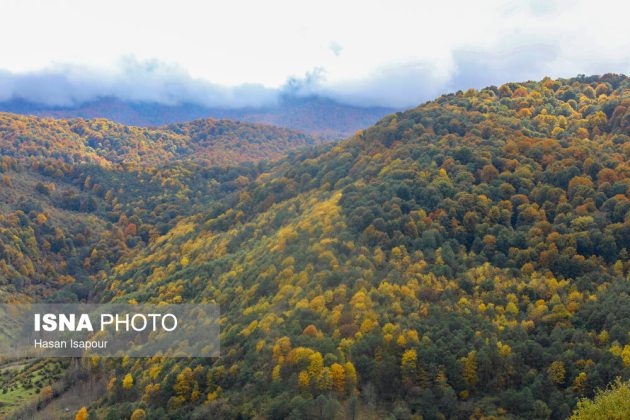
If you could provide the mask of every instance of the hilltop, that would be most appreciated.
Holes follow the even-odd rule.
[[[321,140],[296,131],[264,124],[243,123],[238,121],[206,119],[156,128],[126,126],[103,119],[85,120],[81,119],[61,120],[4,113],[0,113],[0,144],[3,156],[49,158],[71,163],[93,163],[101,165],[127,163],[155,166],[186,160],[202,162],[212,165],[232,165],[244,162],[256,162],[264,159],[273,160],[285,155],[288,151],[320,144]]]

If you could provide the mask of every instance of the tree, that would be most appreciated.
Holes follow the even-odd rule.
[[[89,416],[87,408],[84,405],[77,413],[75,417],[75,420],[87,420]]]
[[[298,385],[299,389],[303,392],[308,392],[308,391],[310,387],[310,378],[308,372],[301,370],[298,376]]]
[[[627,419],[630,412],[630,382],[622,382],[619,378],[605,390],[599,390],[593,399],[581,399],[570,420],[592,420]]]
[[[563,362],[559,361],[553,361],[548,370],[548,374],[551,381],[558,385],[564,384],[566,372],[565,367]]]
[[[136,409],[132,414],[130,420],[144,420],[146,419],[146,415],[145,410],[141,409]]]
[[[330,366],[330,371],[332,382],[332,386],[334,391],[341,395],[345,394],[345,371],[343,366],[337,363],[335,363]]]
[[[402,375],[404,380],[412,383],[415,379],[417,371],[417,354],[415,349],[409,349],[404,352],[401,359],[401,367]]]
[[[326,367],[322,369],[322,370],[320,375],[316,378],[316,384],[317,388],[320,392],[324,392],[332,390],[333,385],[331,375],[330,368]]]
[[[280,364],[276,364],[272,370],[272,381],[276,382],[280,380],[281,378],[281,376],[282,368]]]
[[[52,387],[50,386],[44,386],[40,392],[42,399],[46,401],[51,399],[54,395],[54,392]]]
[[[173,386],[173,390],[175,391],[176,395],[180,396],[186,399],[189,399],[193,390],[194,386],[197,385],[193,378],[193,373],[191,368],[186,367],[177,376],[176,382]]]
[[[130,390],[133,386],[134,382],[133,378],[131,374],[126,374],[122,382],[123,389],[128,390]]]
[[[625,345],[621,354],[622,360],[625,367],[630,367],[630,344],[626,344],[628,345]]]
[[[493,165],[489,164],[484,166],[481,173],[481,180],[484,182],[488,183],[492,181],[498,177],[499,173],[497,169]]]
[[[137,234],[137,227],[134,223],[130,223],[126,226],[125,231],[124,231],[126,236],[136,236]]]
[[[323,358],[320,352],[316,352],[309,356],[309,364],[308,371],[310,376],[313,380],[317,380],[320,376],[322,372],[323,368]]]
[[[573,383],[575,390],[578,395],[585,395],[587,391],[587,384],[588,378],[586,373],[584,372],[580,372],[575,379]]]
[[[477,374],[477,366],[476,353],[473,349],[467,356],[462,359],[463,363],[463,374],[466,381],[471,388],[474,388],[478,381]]]
[[[40,225],[44,225],[47,222],[48,218],[44,213],[39,213],[37,216],[37,221]]]
[[[351,392],[356,388],[357,382],[357,375],[356,370],[354,366],[351,362],[347,362],[344,366],[344,368],[346,376],[346,385],[349,392]]]
[[[357,397],[353,396],[348,400],[346,414],[349,419],[354,420],[356,419],[359,411],[359,401]]]

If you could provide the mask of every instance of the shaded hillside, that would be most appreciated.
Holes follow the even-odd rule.
[[[315,97],[303,98],[284,96],[276,105],[257,108],[209,108],[192,104],[171,106],[154,103],[133,103],[111,98],[107,98],[73,107],[52,107],[23,101],[18,99],[0,103],[0,111],[29,115],[62,118],[83,118],[87,119],[104,118],[123,124],[138,126],[157,126],[174,123],[179,123],[204,118],[229,119],[248,122],[269,124],[296,130],[327,139],[338,139],[346,137],[361,129],[370,125],[394,110],[377,107],[359,107],[341,104],[329,99]]]
[[[138,251],[154,239],[167,232],[182,218],[204,211],[212,211],[219,199],[237,190],[248,177],[254,178],[267,166],[247,164],[237,169],[226,167],[210,167],[189,162],[152,168],[139,165],[100,165],[79,163],[71,164],[54,159],[37,157],[13,158],[5,156],[0,159],[0,302],[51,299],[55,301],[72,301],[90,299],[95,280],[102,279],[110,273],[112,267],[121,257]]]
[[[272,160],[284,156],[288,151],[317,144],[319,140],[304,134],[283,128],[260,124],[243,123],[227,120],[201,120],[160,128],[145,128],[125,126],[103,119],[87,120],[59,120],[0,113],[0,144],[3,156],[51,158],[70,163],[84,163],[88,162],[100,164],[125,163],[135,163],[154,166],[178,160],[193,160],[215,165],[226,165],[265,159]]]
[[[160,302],[219,302],[222,313],[222,358],[184,363],[171,360],[137,361],[119,369],[99,412],[125,416],[132,412],[122,401],[133,401],[148,412],[203,418],[211,415],[228,418],[262,415],[274,418],[342,415],[351,418],[421,415],[425,418],[487,416],[566,418],[580,396],[588,396],[617,377],[630,378],[628,255],[630,247],[630,132],[628,78],[613,76],[518,83],[448,95],[404,113],[392,115],[349,140],[327,150],[297,154],[221,201],[226,211],[198,214],[181,220],[173,229],[115,267],[110,282],[100,283],[102,299]],[[133,376],[136,395],[118,392],[121,374]]]

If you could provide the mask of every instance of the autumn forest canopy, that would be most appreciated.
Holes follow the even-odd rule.
[[[107,120],[51,119],[0,113],[0,297],[3,302],[45,302],[218,303],[221,308],[221,358],[94,359],[26,362],[18,377],[0,369],[1,414],[27,417],[75,392],[70,383],[88,384],[96,390],[84,403],[83,418],[135,419],[280,418],[426,418],[569,418],[577,407],[576,419],[622,398],[630,373],[630,82],[626,75],[610,75],[512,83],[445,95],[412,109],[387,116],[343,141],[332,143],[290,129],[224,120],[201,120],[152,128],[124,126]]]

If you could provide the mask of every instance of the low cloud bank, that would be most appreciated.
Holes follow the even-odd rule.
[[[0,101],[19,99],[50,106],[73,106],[105,97],[111,97],[126,101],[159,103],[164,105],[195,104],[207,107],[226,108],[260,107],[273,105],[284,95],[326,97],[345,104],[367,107],[376,106],[403,108],[414,106],[448,92],[474,87],[479,88],[490,85],[497,85],[510,81],[536,80],[548,75],[555,77],[571,77],[579,73],[590,74],[612,72],[625,72],[630,66],[626,58],[615,61],[590,60],[577,64],[563,60],[556,46],[542,42],[520,44],[512,42],[510,48],[480,51],[465,49],[453,51],[450,65],[438,68],[430,62],[416,61],[398,63],[375,70],[370,76],[357,80],[328,82],[325,68],[317,68],[301,77],[291,77],[281,88],[271,88],[258,84],[245,84],[237,86],[224,86],[191,77],[183,68],[158,61],[140,61],[132,58],[124,59],[116,71],[106,71],[73,65],[58,65],[39,71],[27,73],[16,73],[0,70]]]
[[[278,96],[277,90],[254,84],[245,84],[234,87],[228,87],[193,78],[184,69],[157,61],[139,61],[127,58],[114,73],[90,68],[71,65],[59,65],[36,72],[24,73],[12,73],[0,70],[0,101],[20,99],[49,106],[72,106],[105,97],[111,97],[126,101],[141,102],[152,102],[167,105],[176,105],[188,103],[210,107],[237,108],[250,106],[257,107],[274,103]]]

